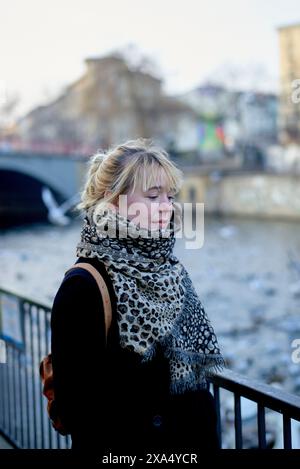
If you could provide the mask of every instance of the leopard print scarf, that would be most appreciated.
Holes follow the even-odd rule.
[[[105,265],[108,273],[112,280],[117,298],[117,314],[121,348],[125,347],[141,355],[142,362],[149,360],[156,354],[158,343],[168,359],[170,374],[170,392],[175,394],[207,387],[207,378],[210,372],[220,370],[225,366],[213,328],[198,297],[188,273],[182,264],[173,254],[175,239],[174,211],[167,229],[159,229],[154,232],[140,227],[110,208],[98,210],[93,207],[86,212],[81,233],[81,239],[76,248],[76,256],[81,257],[98,257]]]

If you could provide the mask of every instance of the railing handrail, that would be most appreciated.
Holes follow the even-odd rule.
[[[35,306],[36,307],[41,308],[47,311],[50,311],[52,306],[44,304],[36,300],[32,299],[29,298],[19,294],[19,293],[9,290],[5,288],[0,287],[0,293],[8,294],[16,297],[24,302],[28,303]]]
[[[255,379],[247,377],[229,369],[227,369],[221,372],[217,372],[212,374],[209,380],[213,383],[231,392],[240,394],[241,396],[260,403],[265,407],[278,412],[284,414],[293,419],[300,421],[300,397],[283,390],[275,387],[269,384],[266,384]]]

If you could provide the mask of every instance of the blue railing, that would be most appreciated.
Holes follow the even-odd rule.
[[[0,337],[4,341],[6,350],[5,362],[1,363],[4,353],[0,352],[0,433],[16,448],[46,449],[57,448],[71,448],[71,439],[58,434],[52,427],[46,411],[46,400],[43,396],[39,374],[39,364],[41,360],[50,350],[50,330],[51,308],[3,289],[0,289],[0,300],[2,324],[2,331]],[[274,411],[282,418],[283,448],[293,448],[291,421],[300,422],[300,398],[268,385],[254,381],[227,369],[225,372],[213,375],[210,379],[210,388],[214,395],[218,418],[218,429],[220,441],[223,447],[230,447],[241,448],[250,446],[244,444],[244,437],[243,430],[247,429],[247,420],[243,415],[241,401],[246,398],[255,403],[257,409],[256,416],[257,440],[252,447],[261,448],[273,447],[268,438],[270,431],[266,417],[266,412]],[[227,412],[228,393],[233,397],[233,404],[230,417]]]
[[[1,395],[0,410],[0,432],[14,447],[27,449],[70,448],[70,437],[65,437],[56,432],[52,427],[46,412],[46,399],[42,394],[42,388],[39,375],[39,366],[41,359],[50,351],[50,327],[51,309],[43,305],[0,288],[0,296],[2,316],[2,337],[5,341],[6,347],[6,362],[0,364],[0,391]]]

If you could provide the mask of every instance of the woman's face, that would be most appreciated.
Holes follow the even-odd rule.
[[[148,191],[144,192],[140,189],[131,194],[130,190],[127,195],[127,204],[126,202],[126,198],[123,199],[125,203],[119,199],[118,207],[120,215],[124,216],[130,220],[134,219],[134,222],[142,228],[145,228],[151,230],[155,230],[159,228],[164,229],[167,227],[172,216],[174,195],[172,192],[168,192],[166,188],[166,179],[162,171],[156,185],[148,189]]]

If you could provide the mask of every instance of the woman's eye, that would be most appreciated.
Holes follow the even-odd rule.
[[[168,196],[168,199],[172,201],[176,198],[173,196]],[[149,199],[154,199],[158,198],[158,196],[148,196]]]

